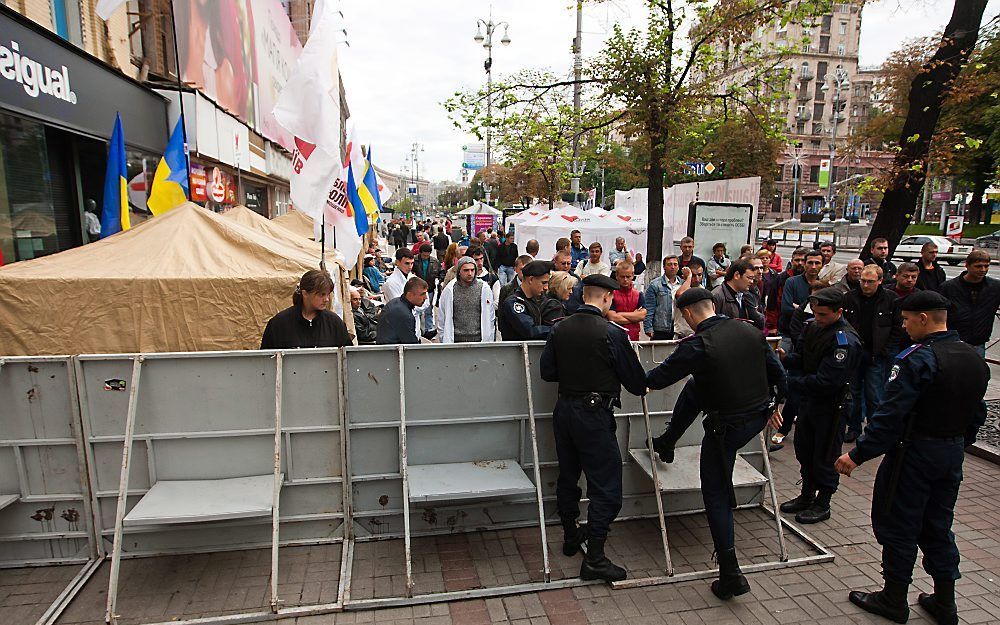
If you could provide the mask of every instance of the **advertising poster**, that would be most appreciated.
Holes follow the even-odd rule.
[[[301,53],[301,46],[279,0],[214,0],[210,2],[195,0],[173,0],[177,28],[178,50],[183,81],[194,85],[221,107],[265,136],[290,150],[294,147],[289,136],[280,127],[270,114],[277,96]]]
[[[494,227],[494,216],[490,214],[478,214],[469,216],[473,219],[472,230],[472,235],[476,236],[479,232],[488,230]]]
[[[751,242],[751,233],[753,213],[753,206],[747,204],[694,202],[690,205],[687,234],[695,239],[695,249],[694,254],[707,261],[712,255],[712,247],[719,242],[725,243],[730,258],[737,258],[742,246]]]

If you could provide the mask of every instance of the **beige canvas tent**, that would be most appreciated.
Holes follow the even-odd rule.
[[[291,210],[289,212],[273,219],[272,222],[277,224],[303,237],[313,240],[315,235],[313,222],[312,218],[299,211]]]
[[[131,229],[101,241],[42,258],[0,267],[0,355],[27,355],[257,349],[266,320],[289,305],[297,280],[305,271],[318,267],[318,254],[295,243],[279,239],[189,203]],[[347,302],[343,266],[328,260],[327,266],[336,276],[338,302]],[[344,318],[353,333],[352,315]]]

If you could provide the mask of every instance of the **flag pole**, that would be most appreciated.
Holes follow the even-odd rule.
[[[175,56],[175,64],[177,89],[181,115],[181,123],[187,180],[187,185],[188,189],[186,196],[190,200],[192,196],[191,175],[191,171],[188,139],[186,131],[186,120],[183,88],[181,76],[181,61],[179,55],[179,51],[177,37],[177,26],[173,4],[173,0],[168,0],[167,4],[169,5],[173,45]]]

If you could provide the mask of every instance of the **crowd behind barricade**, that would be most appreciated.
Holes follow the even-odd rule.
[[[450,222],[392,223],[385,233],[395,252],[388,258],[376,243],[368,247],[361,278],[351,286],[350,305],[358,344],[474,343],[498,341],[546,340],[538,368],[542,379],[559,384],[552,420],[559,467],[557,506],[564,530],[563,554],[571,557],[587,544],[580,575],[583,579],[623,580],[628,573],[605,556],[604,547],[610,526],[622,506],[622,465],[613,415],[623,389],[637,396],[685,381],[664,433],[652,440],[651,452],[668,464],[685,430],[703,413],[705,434],[700,451],[701,490],[719,564],[719,578],[710,585],[714,595],[725,600],[751,591],[736,558],[732,509],[736,506],[732,474],[737,453],[771,424],[771,451],[778,451],[795,424],[794,448],[802,479],[800,494],[779,507],[804,525],[828,520],[840,479],[868,460],[885,455],[876,477],[872,525],[883,552],[884,589],[876,592],[852,592],[849,599],[865,610],[904,623],[909,613],[906,596],[918,547],[924,552],[924,568],[934,577],[935,594],[921,594],[918,603],[940,623],[958,623],[954,591],[959,559],[951,528],[964,454],[986,419],[984,399],[989,372],[983,357],[1000,301],[1000,281],[987,277],[991,258],[979,249],[968,254],[962,275],[948,280],[938,263],[935,243],[924,244],[919,262],[892,263],[886,239],[874,239],[868,260],[835,261],[836,247],[831,241],[793,250],[786,263],[770,239],[758,249],[746,244],[732,258],[724,242],[715,244],[708,260],[696,256],[694,239],[680,239],[680,253],[662,259],[662,273],[638,289],[636,282],[647,268],[620,236],[607,254],[600,242],[585,243],[578,229],[557,241],[551,257],[534,240],[524,241],[522,254],[512,232],[485,230],[471,237]],[[303,275],[290,307],[272,318],[264,332],[261,348],[346,346],[353,342],[342,319],[329,310],[333,283],[327,273],[315,270]],[[646,373],[629,341],[681,339],[667,359]],[[587,525],[579,526],[580,474],[587,474],[589,504]],[[780,348],[771,349],[764,337],[780,337]],[[852,451],[842,454],[844,442],[856,443]]]

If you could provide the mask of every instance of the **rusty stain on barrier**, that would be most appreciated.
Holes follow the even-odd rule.
[[[435,508],[428,508],[424,510],[422,517],[425,522],[432,525],[437,523],[437,516]]]
[[[388,495],[384,494],[379,497],[378,502],[381,506],[385,507],[388,503],[389,499]]]
[[[380,383],[377,378],[376,378],[372,372],[368,372],[368,373],[367,377],[371,380],[377,385]]]
[[[28,365],[28,371],[31,373],[37,373],[39,372],[39,368],[32,365]]]

